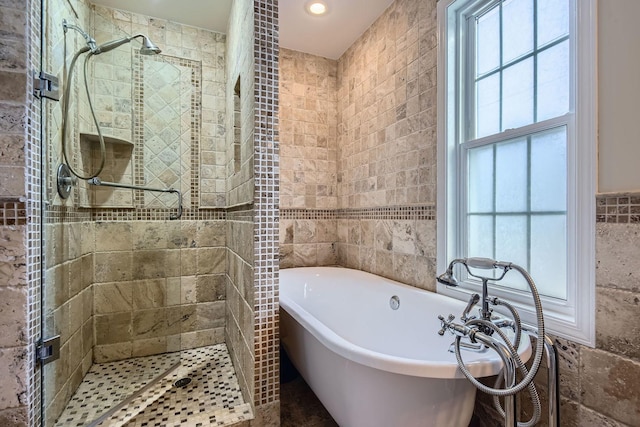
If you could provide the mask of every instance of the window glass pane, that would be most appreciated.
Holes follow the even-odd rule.
[[[500,77],[498,73],[480,80],[477,84],[476,105],[476,137],[478,138],[496,133],[500,131]]]
[[[569,111],[569,98],[570,88],[569,71],[570,67],[569,56],[569,41],[567,40],[542,52],[538,55],[537,72],[537,121],[542,121],[547,119],[565,114]]]
[[[528,188],[527,177],[527,144],[525,139],[520,139],[496,145],[496,212],[520,212],[527,211]]]
[[[563,36],[568,35],[569,31],[569,0],[537,0],[537,13],[538,33],[537,42],[539,47],[543,46],[549,42]]]
[[[502,130],[516,128],[533,123],[533,59],[530,58],[505,69],[503,73],[503,92],[502,115]]]
[[[500,65],[500,31],[499,8],[495,7],[477,19],[476,34],[476,77],[496,68]]]
[[[549,131],[536,134],[532,136],[531,153],[531,211],[566,211],[567,161],[566,147],[567,143],[567,130],[564,126]]]
[[[493,145],[473,149],[469,151],[468,162],[469,173],[468,180],[468,208],[469,212],[493,212],[494,208],[493,196],[494,186],[494,162]]]
[[[529,271],[536,284],[538,290],[541,294],[562,299],[567,299],[566,254],[566,219],[564,215],[541,215],[531,217],[531,266]]]
[[[513,216],[508,214],[507,216],[497,216],[496,221],[496,252],[495,259],[514,263],[519,265],[526,269],[528,264],[528,240],[527,217],[524,215]],[[505,283],[501,284],[520,289],[526,289],[526,282],[517,274],[509,274],[505,279]]]
[[[502,36],[503,42],[503,65],[516,58],[533,51],[533,0],[507,0],[503,2],[502,15],[503,32]]]
[[[483,257],[494,258],[493,248],[494,246],[494,230],[493,215],[468,215],[468,240],[467,257]]]

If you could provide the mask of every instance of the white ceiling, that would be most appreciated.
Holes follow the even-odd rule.
[[[375,20],[394,0],[325,0],[330,11],[322,17],[311,16],[305,9],[306,0],[279,0],[280,46],[333,59],[337,59]],[[91,0],[95,3],[114,8],[178,22],[226,34],[228,18],[232,0]]]

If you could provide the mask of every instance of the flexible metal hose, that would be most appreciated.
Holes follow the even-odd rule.
[[[492,298],[491,301],[494,305],[501,305],[507,308],[510,312],[513,318],[514,324],[513,324],[515,331],[515,336],[513,344],[516,349],[519,348],[521,337],[521,319],[519,314],[515,308],[511,304],[501,300],[498,298]]]
[[[97,131],[99,137],[101,161],[99,167],[95,173],[85,176],[76,171],[71,165],[67,151],[67,132],[68,114],[70,98],[70,91],[75,64],[80,55],[90,50],[89,47],[85,46],[77,51],[71,61],[67,78],[62,106],[61,142],[63,157],[66,164],[71,172],[77,177],[81,179],[88,180],[98,176],[103,170],[106,160],[106,149],[102,133],[92,105],[87,78],[87,60],[94,54],[90,53],[85,57],[83,70],[84,72],[84,84],[90,109]]]
[[[542,339],[537,340],[534,360],[531,369],[520,382],[513,386],[503,389],[499,389],[486,386],[473,377],[465,365],[460,353],[460,335],[456,339],[455,354],[461,371],[472,384],[482,391],[488,394],[501,397],[513,395],[523,390],[530,384],[537,373],[540,366],[544,349],[544,343]],[[531,291],[536,311],[537,325],[540,336],[544,337],[544,320],[542,310],[542,306],[536,286],[528,272],[517,265],[511,263],[510,268],[517,270],[526,279]],[[522,362],[510,341],[507,338],[505,343],[513,353],[514,360]],[[494,329],[498,331],[501,336],[507,337],[492,324]],[[480,322],[477,320],[470,320],[469,324]]]
[[[526,422],[519,422],[518,427],[532,427],[537,423],[541,415],[541,404],[539,395],[533,381],[527,386],[531,398],[534,412],[531,419]],[[496,305],[501,305],[507,308],[510,312],[514,320],[515,335],[514,346],[517,350],[520,344],[521,334],[521,319],[517,310],[509,303],[498,298],[494,298],[490,301]],[[493,396],[494,407],[502,417],[505,417],[505,412],[502,407],[498,396]],[[498,376],[494,385],[495,389],[499,387],[503,378],[503,371]]]

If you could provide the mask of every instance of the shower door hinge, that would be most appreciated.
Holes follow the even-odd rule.
[[[56,360],[60,358],[60,335],[55,336],[47,338],[36,344],[36,362],[41,365],[45,365]]]
[[[34,87],[34,95],[38,98],[45,98],[53,100],[58,101],[60,100],[59,89],[59,80],[56,76],[41,71],[39,74],[34,73],[33,85]]]

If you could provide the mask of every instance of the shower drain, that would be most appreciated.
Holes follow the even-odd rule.
[[[186,386],[192,381],[191,378],[187,377],[179,379],[178,380],[174,382],[174,386],[177,387],[184,387]]]

